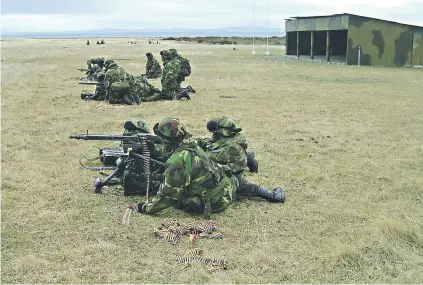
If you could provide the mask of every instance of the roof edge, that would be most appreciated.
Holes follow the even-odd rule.
[[[283,20],[290,21],[300,19],[320,18],[325,17],[344,16],[352,16],[356,17],[365,18],[382,21],[396,24],[400,25],[404,25],[406,26],[419,28],[423,29],[423,26],[419,26],[415,25],[402,23],[393,21],[376,18],[354,14],[348,13],[339,13],[337,14],[326,15],[310,16],[296,16],[285,19]]]

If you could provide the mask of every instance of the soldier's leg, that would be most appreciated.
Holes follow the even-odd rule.
[[[252,183],[248,183],[243,177],[238,176],[239,183],[239,187],[237,191],[238,196],[255,197],[259,197],[264,199],[270,202],[277,202],[284,203],[285,199],[285,194],[282,188],[281,187],[277,187],[271,191],[268,190],[257,185]]]
[[[144,97],[141,98],[141,101],[145,102],[149,102],[158,101],[162,99],[162,94],[157,92],[150,96]]]
[[[185,99],[189,100],[191,99],[189,95],[188,96],[188,92],[184,90],[179,90],[181,91],[175,92],[174,97],[173,95],[174,100],[180,100],[185,98]]]
[[[118,99],[116,93],[114,91],[110,91],[109,94],[109,103],[112,104],[118,104]]]
[[[196,90],[190,85],[189,84],[186,88],[182,88],[185,89],[187,92],[192,93],[196,93]]]
[[[135,95],[132,95],[132,97],[135,103],[139,105],[141,103],[141,99],[137,94],[133,94]]]

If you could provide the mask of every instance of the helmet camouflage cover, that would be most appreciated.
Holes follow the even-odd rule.
[[[173,58],[178,56],[178,53],[176,49],[169,49],[169,55]]]
[[[219,133],[224,136],[233,136],[233,135],[243,130],[239,127],[232,118],[228,117],[221,117],[211,121],[207,124],[207,128],[212,132],[215,133]]]
[[[177,142],[178,142],[184,139],[188,133],[184,125],[179,119],[175,118],[166,117],[161,120],[158,124],[157,131],[157,135],[163,139],[164,140],[172,143]]]
[[[145,120],[140,120],[139,122],[138,120],[136,124],[138,129],[146,133],[150,133],[149,132],[148,122]]]

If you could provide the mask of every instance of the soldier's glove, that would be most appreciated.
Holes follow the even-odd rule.
[[[137,212],[140,213],[144,214],[146,213],[145,208],[146,210],[146,203],[142,202],[138,204],[137,207]]]
[[[254,152],[248,152],[247,155],[247,167],[248,167],[250,172],[254,172],[257,173],[258,171],[258,162],[255,158],[255,156]]]

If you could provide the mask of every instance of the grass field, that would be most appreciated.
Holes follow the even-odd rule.
[[[1,41],[2,55],[1,202],[1,283],[404,283],[423,283],[423,70],[348,66],[283,59],[284,47],[272,46],[267,58],[264,46],[256,47],[257,56],[251,56],[251,45],[228,46],[166,42],[156,45],[128,44],[128,39],[107,39],[105,45],[85,45],[85,39],[9,39]],[[82,156],[96,156],[99,147],[116,146],[113,142],[76,141],[68,139],[71,133],[121,134],[125,120],[147,119],[151,127],[164,116],[177,116],[195,136],[209,136],[205,126],[208,120],[221,115],[231,116],[240,124],[260,164],[259,173],[249,175],[249,180],[269,188],[283,186],[287,195],[286,204],[278,205],[255,199],[237,201],[224,212],[212,217],[225,236],[220,240],[200,240],[197,245],[207,256],[226,259],[232,266],[227,270],[208,274],[201,266],[183,272],[174,258],[189,249],[188,240],[175,245],[152,237],[153,228],[164,219],[177,219],[183,223],[201,221],[200,217],[169,209],[156,216],[133,215],[128,226],[119,225],[119,215],[127,205],[142,201],[145,197],[125,197],[118,188],[109,188],[100,196],[93,192],[93,180],[98,174],[81,168],[77,160]],[[190,101],[145,102],[138,106],[112,106],[98,102],[86,102],[80,99],[80,91],[89,91],[91,86],[78,85],[75,78],[83,74],[75,68],[85,68],[87,59],[100,56],[114,59],[129,72],[139,75],[145,71],[145,52],[151,52],[159,59],[159,50],[175,48],[192,62],[192,74],[184,84],[193,86],[197,91]],[[150,81],[160,88],[160,79]],[[220,98],[223,94],[238,98]]]

